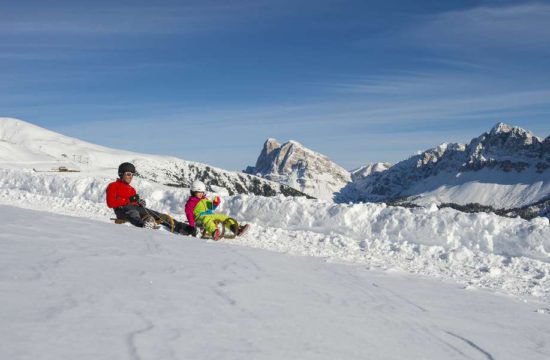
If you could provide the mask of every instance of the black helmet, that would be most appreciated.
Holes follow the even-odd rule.
[[[119,165],[118,172],[119,177],[120,177],[126,172],[130,172],[134,173],[136,172],[135,167],[134,165],[128,162],[126,162]]]

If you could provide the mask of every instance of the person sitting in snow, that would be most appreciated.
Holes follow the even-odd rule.
[[[218,195],[212,201],[206,197],[206,186],[202,181],[197,180],[192,183],[190,191],[191,195],[185,205],[185,212],[190,226],[194,228],[193,232],[196,237],[197,232],[196,227],[198,223],[202,224],[206,233],[211,235],[214,240],[219,240],[221,236],[220,231],[217,226],[218,221],[223,223],[237,236],[243,236],[249,228],[249,225],[239,226],[235,220],[224,214],[215,214],[214,211],[222,201]]]
[[[119,179],[109,184],[106,190],[106,198],[107,206],[113,209],[117,218],[128,221],[135,226],[150,228],[156,227],[156,220],[162,220],[161,223],[172,230],[172,225],[165,220],[170,217],[147,208],[146,207],[146,201],[140,198],[136,191],[130,184],[136,171],[135,166],[130,163],[126,162],[121,164],[118,169]],[[186,235],[191,234],[192,228],[187,224],[174,220],[173,231]]]

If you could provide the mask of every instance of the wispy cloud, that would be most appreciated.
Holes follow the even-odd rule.
[[[423,21],[407,31],[404,37],[415,40],[418,45],[426,47],[444,49],[454,49],[462,51],[479,51],[499,49],[505,51],[525,50],[544,51],[550,51],[550,5],[541,3],[526,3],[528,4],[496,7],[479,7],[461,11],[454,11],[427,17]]]
[[[466,76],[464,72],[453,72],[437,70],[425,70],[405,73],[399,72],[388,74],[368,75],[345,79],[341,82],[337,82],[327,85],[326,87],[340,93],[357,94],[390,95],[413,96],[413,97],[434,95],[438,95],[456,93],[475,86],[478,92],[483,90],[483,75],[476,72],[469,72]]]
[[[0,11],[0,106],[10,111],[10,115],[30,121],[43,120],[47,127],[100,144],[137,151],[163,153],[240,169],[253,163],[266,137],[297,140],[349,168],[371,161],[397,161],[414,153],[447,141],[464,141],[489,129],[497,121],[511,122],[547,136],[550,107],[550,80],[544,59],[550,48],[550,5],[540,3],[495,7],[481,7],[429,15],[407,13],[389,27],[347,27],[349,17],[332,22],[332,6],[317,13],[313,1],[301,7],[311,11],[296,17],[288,0],[238,0],[229,2],[206,0],[190,7],[189,2],[161,1],[159,5],[130,4],[122,5],[57,6],[44,5],[4,7]],[[124,137],[104,131],[111,125],[124,130]],[[317,33],[323,20],[332,32]],[[353,45],[358,38],[366,39],[363,47]],[[387,23],[382,10],[377,24]],[[311,22],[302,26],[302,17]],[[284,60],[274,52],[285,53]],[[201,136],[188,136],[194,130]],[[334,9],[342,6],[335,0]]]
[[[48,4],[14,8],[4,8],[0,14],[0,34],[23,35],[39,35],[50,34],[75,36],[84,34],[103,35],[119,35],[123,34],[135,36],[146,34],[169,34],[173,33],[182,34],[194,34],[211,30],[230,23],[235,25],[234,19],[243,20],[246,16],[250,17],[257,12],[253,10],[265,5],[265,2],[241,1],[235,2],[218,2],[206,1],[199,4],[179,3],[161,3],[154,5],[148,5],[132,3],[126,5],[104,4],[104,6],[75,4],[68,3],[61,6],[57,6]]]

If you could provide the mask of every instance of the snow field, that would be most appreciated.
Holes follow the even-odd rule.
[[[376,359],[401,360],[405,358],[430,360],[451,359],[514,359],[545,360],[550,356],[549,306],[535,298],[520,299],[484,291],[465,291],[454,283],[424,279],[408,275],[369,270],[362,265],[327,263],[318,258],[299,258],[237,245],[230,241],[215,242],[172,235],[164,231],[154,231],[0,205],[0,217],[6,222],[0,235],[2,250],[0,254],[0,358],[18,360],[203,359]],[[276,229],[284,242],[284,230]]]
[[[343,261],[364,264],[369,267],[397,271],[404,271],[431,277],[456,281],[466,287],[481,287],[516,295],[534,295],[550,302],[550,227],[547,218],[540,218],[529,221],[501,217],[491,214],[465,214],[452,209],[437,210],[436,206],[411,209],[374,204],[338,204],[301,198],[242,196],[224,197],[218,212],[227,213],[241,222],[254,224],[247,237],[230,240],[236,244],[296,255],[322,257],[333,262]],[[36,173],[24,170],[0,170],[0,203],[63,214],[107,221],[114,214],[105,206],[105,188],[114,178],[95,177],[79,173],[66,174],[48,173]],[[177,220],[184,220],[183,208],[189,190],[163,186],[136,178],[132,184],[152,209],[171,213]]]

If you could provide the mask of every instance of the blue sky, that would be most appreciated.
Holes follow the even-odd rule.
[[[349,170],[376,161],[395,162],[444,142],[467,142],[500,121],[526,128],[545,138],[550,132],[550,1],[404,1],[301,0],[167,1],[8,1],[0,0],[0,116],[14,117],[97,144],[146,153],[165,154],[237,171],[254,164],[265,140],[271,136],[283,142],[293,139],[323,154]]]

